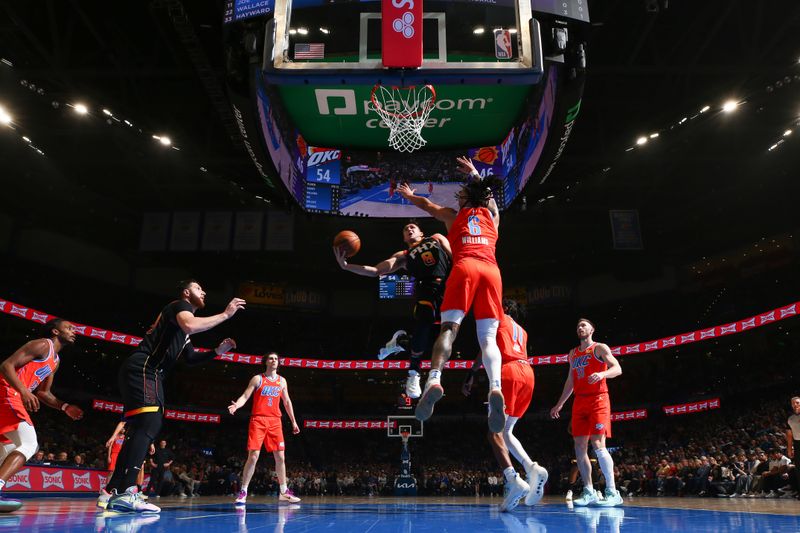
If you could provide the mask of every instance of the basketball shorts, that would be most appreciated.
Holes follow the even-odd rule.
[[[475,259],[467,258],[459,261],[454,265],[447,280],[443,302],[441,307],[442,311],[457,310],[466,313],[472,309],[475,320],[488,319],[495,319],[500,320],[503,315],[502,298],[502,279],[498,265]]]
[[[604,434],[607,437],[611,438],[611,407],[608,393],[602,393],[597,395],[575,396],[572,414],[572,433],[573,437],[581,436],[600,435]]]
[[[248,432],[247,450],[260,450],[262,445],[267,452],[282,451],[285,447],[282,425],[280,417],[260,416],[251,416]]]
[[[116,463],[119,453],[120,449],[117,449],[111,453],[108,468],[109,471],[113,472],[115,469]]]
[[[529,363],[525,360],[516,360],[507,362],[502,365],[501,376],[501,385],[503,394],[505,401],[505,413],[509,416],[519,418],[523,416],[527,410],[530,404],[535,384],[534,373]]]
[[[161,372],[150,369],[144,369],[139,359],[145,354],[133,353],[120,368],[118,376],[119,384],[124,406],[125,417],[141,413],[143,408],[164,407],[164,393]]]
[[[0,398],[0,435],[17,430],[20,423],[25,422],[33,426],[30,416],[22,403],[21,398],[17,392],[13,391],[16,396],[10,397]]]

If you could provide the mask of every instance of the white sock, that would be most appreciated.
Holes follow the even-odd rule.
[[[529,457],[527,453],[519,441],[513,433],[514,426],[518,419],[517,417],[507,416],[503,436],[506,445],[509,451],[524,467],[526,473],[530,472],[533,465],[533,461]]]
[[[439,383],[441,378],[441,371],[437,369],[432,369],[429,373],[427,381],[429,383]]]
[[[606,448],[597,448],[595,452],[598,462],[606,482],[606,487],[615,491],[614,468],[613,459]]]
[[[280,487],[280,493],[283,494],[288,490],[288,488],[287,484],[281,484]]]
[[[510,483],[512,481],[517,477],[517,473],[512,465],[503,471],[506,481],[506,482]]]

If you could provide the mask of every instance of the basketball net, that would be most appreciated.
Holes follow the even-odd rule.
[[[402,431],[400,434],[403,444],[407,444],[410,437],[410,432]]]
[[[431,85],[404,87],[385,87],[379,83],[372,88],[371,99],[373,107],[389,130],[388,145],[401,152],[412,152],[419,149],[425,145],[426,141],[422,136],[422,130],[434,106],[436,98],[435,90]]]

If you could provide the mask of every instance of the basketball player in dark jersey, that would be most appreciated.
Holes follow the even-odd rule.
[[[397,252],[387,259],[374,266],[365,266],[348,263],[343,250],[334,247],[334,253],[341,268],[362,276],[375,277],[388,274],[404,268],[415,278],[415,303],[413,314],[415,325],[410,344],[411,359],[409,373],[406,384],[406,394],[411,398],[419,398],[421,394],[420,381],[420,363],[423,354],[429,347],[433,331],[440,322],[440,307],[444,293],[445,281],[450,271],[452,256],[450,245],[446,237],[437,233],[429,237],[425,236],[417,224],[410,223],[403,227],[403,238],[408,248]],[[397,334],[392,340],[397,341]]]
[[[233,298],[223,312],[209,317],[195,317],[195,312],[205,306],[205,293],[195,280],[188,280],[178,283],[179,299],[168,304],[161,312],[139,345],[122,365],[119,372],[119,382],[124,404],[124,415],[126,419],[127,435],[118,457],[114,472],[109,481],[106,490],[109,495],[101,495],[100,499],[108,498],[107,509],[120,512],[160,512],[159,507],[143,501],[136,487],[136,480],[149,446],[158,435],[162,425],[165,402],[163,388],[163,380],[182,356],[188,364],[203,363],[234,348],[237,344],[231,339],[224,339],[214,351],[198,352],[192,345],[189,335],[206,331],[229,319],[239,310],[244,308],[245,300]]]

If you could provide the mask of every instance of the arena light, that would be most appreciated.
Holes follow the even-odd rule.
[[[81,103],[77,103],[72,106],[75,112],[80,115],[86,115],[88,112],[88,108],[85,104]]]
[[[700,110],[700,113],[704,113],[710,109],[710,106],[706,105]]]
[[[648,142],[648,138],[646,136],[642,136],[638,138],[637,137],[636,144],[640,146],[641,146],[647,143]]]
[[[783,136],[786,137],[792,134],[792,130],[790,129],[788,129],[784,131]]]
[[[473,33],[477,35],[483,34],[485,32],[485,28],[481,27],[477,27],[473,29]]]
[[[297,32],[302,35],[306,35],[308,34],[308,30],[305,28],[298,28]]]
[[[7,112],[4,108],[0,107],[0,124],[6,125],[10,125],[12,121],[12,118]]]
[[[650,134],[649,138],[652,139],[657,138],[659,137],[659,133],[655,132],[657,133],[654,133]]]
[[[326,28],[321,28],[323,27],[319,28],[320,32],[321,32],[327,35],[328,34],[330,34],[330,30]]]
[[[297,30],[295,29],[289,29],[289,34],[291,35],[295,35],[297,32]]]
[[[13,63],[9,60],[5,58],[0,58],[0,62],[10,67],[13,67]]]
[[[681,118],[678,124],[680,125],[686,122],[688,119],[687,117],[683,117],[682,120]]]
[[[103,113],[104,114],[108,116],[113,116],[112,112],[109,110],[104,108],[102,111]]]
[[[721,110],[727,113],[730,113],[736,110],[739,104],[737,101],[733,100],[729,100],[724,103]]]
[[[31,139],[26,136],[23,136],[22,138],[25,142],[30,143],[31,143]]]
[[[159,141],[162,145],[166,146],[170,146],[172,142],[170,138],[168,136],[164,136],[152,135],[152,138]]]

